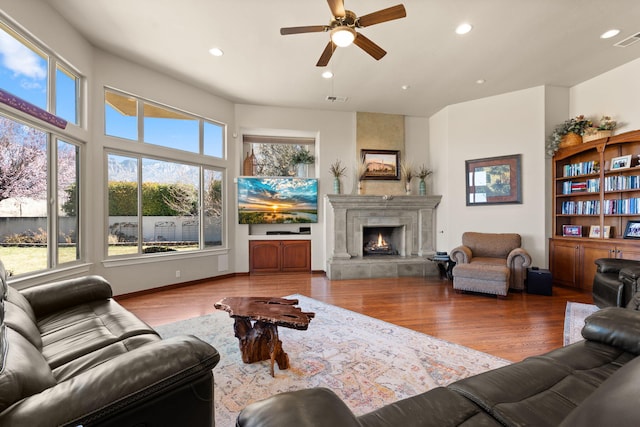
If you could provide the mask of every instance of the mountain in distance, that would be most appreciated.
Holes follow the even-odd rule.
[[[194,166],[151,159],[143,159],[143,178],[144,182],[168,183],[187,182],[197,185],[198,181],[198,167]],[[137,159],[120,156],[108,156],[108,181],[136,182],[138,178],[138,163]]]

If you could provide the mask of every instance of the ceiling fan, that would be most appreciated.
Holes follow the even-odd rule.
[[[359,17],[353,12],[344,8],[344,0],[327,0],[330,9],[333,17],[329,25],[321,25],[280,28],[280,34],[284,35],[319,32],[330,32],[330,40],[315,66],[322,67],[328,64],[336,47],[345,47],[354,43],[378,61],[388,53],[375,43],[360,33],[355,29],[365,27],[401,18],[406,17],[406,12],[404,5],[400,4]]]

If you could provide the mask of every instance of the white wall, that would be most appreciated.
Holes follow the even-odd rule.
[[[544,155],[545,103],[545,91],[543,86],[449,106],[430,118],[430,147],[435,162],[434,193],[444,195],[443,201],[437,210],[437,249],[449,251],[460,243],[462,233],[466,231],[495,232],[514,232],[522,235],[523,245],[530,253],[535,265],[546,265],[545,212],[545,190],[544,185],[545,163]],[[522,204],[512,204],[477,206],[466,206],[465,161],[514,154],[522,154]]]
[[[615,130],[614,134],[640,129],[640,104],[639,100],[640,94],[640,59],[633,61],[573,87],[570,90],[570,117],[581,114],[598,121],[604,115],[608,115],[619,122],[619,127]]]

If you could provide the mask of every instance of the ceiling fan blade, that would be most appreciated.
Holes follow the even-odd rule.
[[[346,13],[344,6],[344,0],[327,0],[329,7],[331,10],[332,15],[335,17],[345,17]]]
[[[386,55],[387,52],[375,43],[363,35],[358,33],[353,43],[362,49],[370,55],[377,60],[379,60]]]
[[[329,41],[317,63],[316,66],[321,67],[328,65],[333,53],[335,50],[337,46],[331,41]]]
[[[389,21],[406,17],[406,11],[403,4],[398,5],[394,6],[384,9],[359,17],[358,21],[359,27],[364,27]]]
[[[328,31],[329,27],[325,25],[318,25],[314,26],[308,26],[294,27],[280,28],[280,35],[285,35],[305,33],[320,32]]]

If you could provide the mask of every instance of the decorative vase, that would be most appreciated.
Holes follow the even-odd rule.
[[[360,195],[364,193],[363,185],[362,181],[359,180],[357,186],[357,194]]]
[[[559,148],[564,148],[572,146],[581,144],[582,142],[582,136],[573,132],[570,132],[563,136],[561,141],[559,145]]]
[[[424,180],[424,178],[421,178],[419,182],[419,195],[424,196],[426,195],[426,184]]]
[[[339,177],[334,177],[333,186],[335,195],[336,194],[340,194],[340,189],[341,191],[340,185],[340,181]]]
[[[305,163],[301,163],[297,164],[297,176],[303,178],[308,177],[308,172],[309,164]]]
[[[405,185],[405,189],[406,195],[411,195],[411,187],[410,182],[406,182]]]

